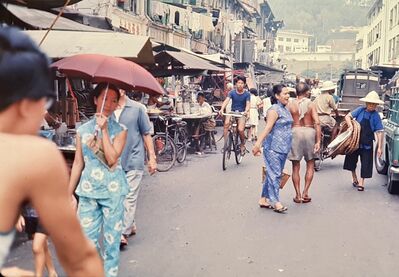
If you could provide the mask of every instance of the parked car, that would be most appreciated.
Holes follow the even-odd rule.
[[[399,194],[399,87],[391,87],[391,94],[389,103],[389,109],[387,114],[387,118],[383,120],[385,134],[384,135],[383,144],[384,144],[382,157],[378,159],[375,150],[375,166],[378,173],[382,174],[387,175],[387,184],[388,192],[392,194]]]

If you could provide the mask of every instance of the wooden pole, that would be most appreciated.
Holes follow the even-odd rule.
[[[52,29],[59,18],[62,14],[63,14],[64,10],[68,5],[70,1],[71,0],[66,0],[65,4],[64,5],[61,9],[57,16],[54,20],[49,28],[43,37],[39,44],[40,47],[46,38],[48,34]]]

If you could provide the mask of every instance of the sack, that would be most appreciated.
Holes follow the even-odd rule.
[[[281,177],[280,184],[280,189],[283,189],[286,184],[291,176],[286,170],[283,170]],[[264,183],[266,178],[266,167],[264,166],[262,166],[262,183]]]

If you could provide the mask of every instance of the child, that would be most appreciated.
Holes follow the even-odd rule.
[[[26,206],[23,210],[23,215],[20,216],[16,226],[16,229],[20,232],[25,231],[30,239],[33,238],[32,249],[34,255],[35,263],[35,276],[39,277],[43,276],[44,268],[45,266],[47,269],[49,277],[58,277],[52,259],[50,251],[48,247],[47,235],[42,225],[40,224],[39,219],[34,209],[30,206]]]

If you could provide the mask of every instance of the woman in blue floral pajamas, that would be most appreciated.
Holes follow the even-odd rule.
[[[119,248],[119,240],[121,236],[124,207],[123,203],[128,190],[128,186],[125,175],[120,164],[120,157],[126,141],[127,130],[123,126],[116,122],[112,115],[118,104],[120,95],[118,87],[101,83],[93,91],[94,102],[97,107],[97,113],[91,120],[84,124],[77,130],[75,158],[71,173],[70,186],[70,193],[74,202],[73,193],[79,180],[75,193],[79,196],[78,214],[81,224],[88,238],[94,242],[104,262],[104,269],[106,276],[117,276],[118,270],[120,249]],[[101,231],[103,231],[102,250],[99,242]],[[98,152],[103,152],[103,159],[98,158]],[[101,107],[104,100],[104,106],[101,113]],[[93,137],[97,132],[96,141]]]

